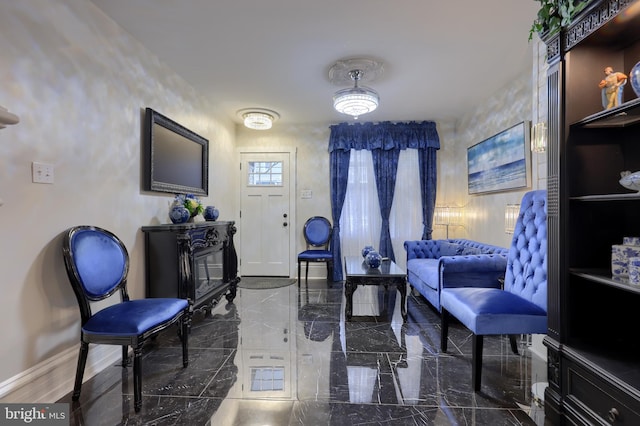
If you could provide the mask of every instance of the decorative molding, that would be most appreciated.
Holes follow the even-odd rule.
[[[598,6],[591,9],[587,9],[578,15],[577,19],[565,30],[561,30],[560,34],[555,34],[550,38],[547,39],[548,35],[541,36],[547,46],[547,63],[550,64],[557,61],[561,56],[605,24],[614,18],[622,11],[634,2],[634,0],[611,0],[603,2]]]
[[[0,384],[0,400],[5,403],[53,403],[72,391],[74,385],[79,345],[75,345],[6,380]],[[84,377],[85,382],[98,373],[121,359],[122,353],[120,346],[100,345],[94,345],[91,350],[86,367]]]
[[[619,14],[621,11],[635,1],[633,0],[609,0],[590,10],[584,14],[581,14],[579,19],[572,23],[564,34],[564,51],[566,52],[583,40],[592,33]]]
[[[560,46],[560,38],[558,34],[556,36],[546,41],[545,43],[547,47],[547,63],[550,64],[559,60],[561,55]]]
[[[557,351],[554,349],[549,348],[547,355],[548,364],[547,365],[547,374],[548,382],[554,386],[559,388],[560,382],[560,357]]]
[[[359,70],[363,73],[360,79],[360,83],[368,83],[377,80],[383,73],[384,69],[382,61],[370,58],[351,58],[337,61],[335,64],[330,67],[328,74],[329,80],[332,84],[340,86],[350,85],[354,82],[350,75],[350,71]]]

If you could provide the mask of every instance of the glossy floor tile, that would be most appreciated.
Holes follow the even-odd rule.
[[[273,425],[544,425],[543,410],[531,391],[546,381],[546,364],[528,351],[523,340],[519,355],[512,354],[508,339],[502,337],[486,337],[481,393],[473,393],[471,385],[471,334],[458,323],[451,324],[448,354],[440,353],[440,317],[419,295],[408,296],[408,321],[404,324],[400,316],[399,297],[393,289],[384,297],[384,289],[366,295],[359,288],[354,299],[354,316],[352,321],[345,322],[343,284],[314,280],[299,288],[286,279],[264,286],[259,278],[244,278],[234,303],[226,304],[225,298],[206,316],[199,311],[195,314],[189,339],[190,361],[188,368],[182,368],[180,343],[175,329],[169,330],[146,346],[143,361],[143,408],[138,414],[133,411],[133,370],[116,365],[110,366],[84,384],[79,402],[71,404],[71,425]],[[389,302],[388,310],[369,306],[377,300]],[[384,318],[373,316],[384,311],[391,313]],[[58,402],[71,402],[70,393]]]

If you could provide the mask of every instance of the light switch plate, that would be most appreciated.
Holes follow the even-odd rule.
[[[54,184],[54,168],[52,164],[43,163],[37,162],[32,162],[32,179],[33,183]]]

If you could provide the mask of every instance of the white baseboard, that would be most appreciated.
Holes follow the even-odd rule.
[[[327,269],[326,264],[322,263],[309,263],[309,272],[308,279],[327,279]],[[305,274],[305,265],[303,264],[301,271],[301,279],[304,280]]]
[[[75,345],[40,363],[0,383],[0,400],[4,403],[53,403],[72,391],[74,385],[79,345]],[[122,356],[121,346],[108,345],[90,345],[90,349],[85,370],[83,381],[87,380],[119,360]]]

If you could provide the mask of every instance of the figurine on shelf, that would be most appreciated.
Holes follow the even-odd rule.
[[[622,103],[622,90],[627,81],[628,76],[620,72],[614,72],[612,67],[608,66],[603,70],[606,76],[599,84],[599,86],[602,90],[602,103],[604,108],[607,109],[618,106]]]

